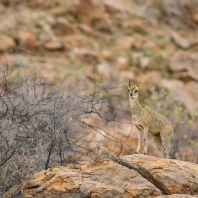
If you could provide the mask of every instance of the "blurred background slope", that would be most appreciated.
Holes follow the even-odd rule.
[[[140,101],[144,104],[168,117],[174,126],[175,130],[175,135],[172,142],[172,157],[198,163],[198,124],[197,120],[198,102],[198,0],[192,0],[99,0],[75,0],[71,1],[57,0],[37,0],[31,1],[23,0],[2,0],[0,4],[0,51],[6,54],[6,61],[4,56],[0,56],[1,65],[7,64],[17,67],[13,74],[16,78],[22,76],[24,69],[30,71],[39,67],[39,74],[55,84],[60,84],[64,79],[73,86],[85,76],[89,80],[95,79],[97,83],[109,82],[121,86],[113,94],[119,95],[123,110],[125,110],[130,122],[130,115],[128,97],[126,86],[129,78],[135,83],[141,80]],[[126,126],[122,126],[119,130],[115,130],[111,133],[120,138],[126,136]],[[160,155],[150,139],[149,154]],[[95,141],[98,137],[91,135],[91,139]],[[127,138],[128,144],[133,140]],[[118,115],[122,120],[126,118]],[[127,125],[129,132],[131,126]]]

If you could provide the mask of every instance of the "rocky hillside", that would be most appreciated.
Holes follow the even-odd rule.
[[[6,113],[11,113],[18,118],[17,107],[20,114],[29,118],[22,124],[12,117],[0,116],[0,168],[3,167],[0,177],[6,179],[6,185],[0,179],[0,188],[4,189],[3,194],[15,184],[18,184],[46,167],[53,167],[61,165],[77,164],[88,158],[95,159],[99,157],[99,149],[104,148],[118,156],[132,155],[137,144],[136,128],[131,126],[131,114],[129,107],[127,88],[127,79],[131,78],[132,84],[142,81],[139,93],[139,99],[142,104],[167,117],[174,127],[174,134],[171,144],[171,158],[183,161],[167,160],[138,155],[122,158],[135,167],[136,171],[112,161],[103,161],[84,165],[80,165],[79,169],[59,168],[52,168],[35,175],[35,181],[29,185],[25,185],[21,191],[24,195],[31,196],[39,189],[41,196],[46,193],[52,193],[58,187],[50,181],[58,179],[63,189],[64,193],[78,193],[98,197],[98,191],[103,194],[108,188],[108,193],[116,193],[128,197],[152,195],[185,193],[196,194],[197,176],[191,177],[197,170],[197,166],[184,161],[198,163],[198,60],[198,0],[71,0],[36,0],[32,1],[24,0],[1,0],[0,5],[0,100],[6,109]],[[2,92],[5,78],[5,68],[9,68],[6,85],[16,85],[26,75],[32,80],[34,75],[43,80],[30,84],[28,80],[22,85],[18,87],[18,91],[23,97],[16,95],[15,89],[7,95]],[[40,113],[43,108],[39,94],[32,94],[34,90],[39,90],[43,84],[47,85],[48,99],[43,91],[45,100],[49,99],[50,103],[44,106],[45,111],[50,114],[48,120]],[[160,153],[149,136],[148,141],[148,154],[159,157]],[[114,186],[108,186],[109,178],[105,172],[113,175],[116,170],[119,176],[115,178]],[[80,110],[82,106],[80,102],[84,102],[83,111],[87,113],[87,109],[92,108],[90,112],[82,118]],[[107,99],[104,109],[100,109],[101,95]],[[105,174],[93,175],[91,166],[98,171],[104,169]],[[140,180],[134,182],[136,186],[130,186],[128,180],[133,181],[137,176]],[[40,126],[39,119],[47,122],[42,123],[42,127],[35,132],[35,126]],[[73,182],[69,188],[64,182],[65,178]],[[123,176],[121,170],[132,175],[130,178]],[[86,93],[94,99],[87,103]],[[53,98],[61,99],[53,106]],[[49,125],[55,126],[50,128],[54,133],[50,134],[48,129]],[[62,122],[60,135],[55,125],[59,127]],[[41,131],[45,131],[44,138],[40,138]],[[39,112],[35,118],[33,113],[35,109]],[[62,120],[53,125],[56,121],[56,116]],[[75,116],[70,114],[74,108],[76,112]],[[95,111],[100,111],[100,116],[94,115]],[[88,178],[81,186],[82,178]],[[73,174],[80,178],[77,183]],[[56,88],[51,89],[50,84],[54,84]],[[13,109],[7,112],[8,106]],[[144,159],[150,163],[145,165]],[[140,186],[141,181],[146,185]],[[54,115],[53,123],[51,114]],[[51,143],[46,137],[50,137]],[[9,126],[13,127],[11,131]],[[182,174],[184,179],[180,178]]]
[[[125,156],[118,159],[118,163],[114,161],[106,160],[90,163],[80,164],[78,168],[60,167],[56,167],[44,170],[34,175],[32,180],[25,182],[21,190],[24,197],[95,197],[99,198],[112,197],[122,197],[126,198],[139,197],[156,197],[160,198],[164,197],[179,198],[198,197],[198,165],[188,162],[165,159],[142,155],[133,155],[129,156]]]

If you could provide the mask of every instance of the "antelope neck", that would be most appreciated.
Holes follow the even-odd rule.
[[[138,98],[131,99],[130,97],[130,104],[131,110],[134,114],[138,113],[136,114],[140,113],[140,112],[142,108],[140,104],[139,103]]]

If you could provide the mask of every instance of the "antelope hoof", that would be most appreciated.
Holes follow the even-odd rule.
[[[139,152],[137,151],[135,151],[135,154],[139,154]]]
[[[142,153],[145,155],[147,155],[147,152]]]

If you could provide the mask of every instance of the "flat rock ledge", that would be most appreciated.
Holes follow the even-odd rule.
[[[135,155],[125,156],[120,158],[114,157],[110,160],[104,160],[90,163],[80,164],[79,169],[73,169],[61,166],[47,169],[40,172],[34,175],[32,180],[25,182],[22,187],[21,190],[23,197],[78,197],[101,198],[142,198],[146,197],[171,198],[183,198],[198,197],[198,164],[194,164],[189,162],[160,158],[137,154]]]

